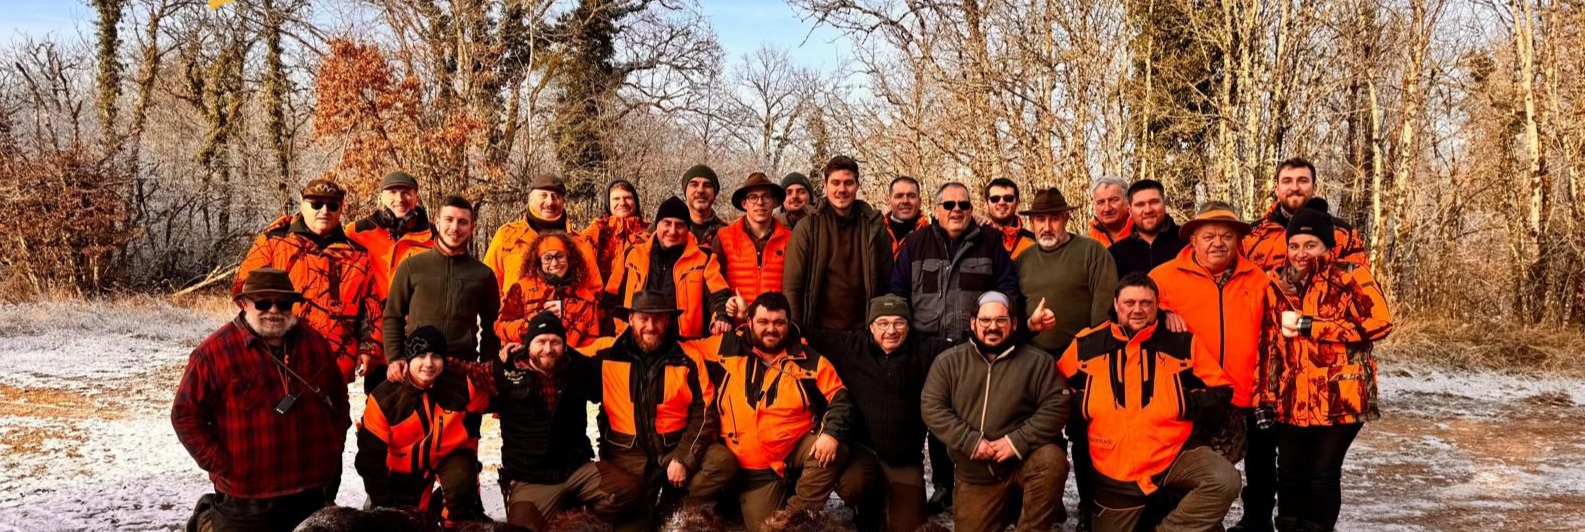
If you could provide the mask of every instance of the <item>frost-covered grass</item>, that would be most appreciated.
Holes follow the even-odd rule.
[[[170,399],[189,351],[204,337],[235,314],[222,298],[195,304],[173,305],[152,298],[113,303],[57,302],[0,306],[0,472],[0,531],[178,530],[199,496],[211,487],[175,437],[168,420]],[[1433,531],[1448,530],[1577,530],[1585,519],[1585,380],[1520,372],[1501,373],[1390,357],[1382,362],[1383,419],[1367,425],[1351,452],[1344,473],[1344,508],[1339,530]],[[500,442],[497,422],[487,418],[484,426],[482,491],[490,515],[505,516],[496,480]],[[351,468],[354,439],[349,432],[339,503],[356,506],[364,502],[361,480]],[[364,406],[360,383],[352,385],[354,417]],[[1070,478],[1067,505],[1076,503]],[[1241,512],[1236,505],[1229,516],[1229,525]]]

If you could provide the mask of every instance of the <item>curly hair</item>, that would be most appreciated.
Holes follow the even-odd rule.
[[[523,276],[539,282],[547,281],[542,274],[542,262],[538,251],[543,243],[549,239],[558,239],[566,250],[568,264],[568,268],[564,278],[570,281],[574,284],[588,274],[587,265],[582,254],[568,233],[561,231],[548,231],[539,233],[529,246],[529,252],[524,254],[522,268]]]

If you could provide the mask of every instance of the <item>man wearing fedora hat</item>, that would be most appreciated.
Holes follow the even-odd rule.
[[[601,397],[599,454],[602,461],[613,464],[643,481],[636,512],[616,524],[616,530],[649,530],[654,516],[656,496],[665,488],[668,502],[680,499],[687,503],[713,502],[737,467],[731,451],[718,442],[719,418],[711,412],[710,403],[715,391],[705,368],[705,361],[718,341],[681,341],[675,321],[682,312],[671,295],[645,289],[635,294],[619,312],[625,313],[629,328],[615,339],[598,341],[592,356]]]
[[[737,221],[721,229],[716,235],[716,242],[711,246],[718,254],[716,259],[728,284],[735,293],[727,313],[735,315],[746,309],[737,309],[738,304],[744,306],[765,292],[780,292],[786,251],[792,232],[776,220],[773,214],[774,208],[782,203],[784,192],[778,184],[769,180],[765,174],[755,171],[732,196],[732,205],[746,214]]]
[[[1030,218],[1030,229],[1035,235],[1036,245],[1025,252],[1015,261],[1020,289],[1027,303],[1024,317],[1029,328],[1035,334],[1031,344],[1053,354],[1059,354],[1079,331],[1107,320],[1117,279],[1116,269],[1111,256],[1100,242],[1068,232],[1072,211],[1078,207],[1069,204],[1059,189],[1052,188],[1038,192],[1027,210],[1019,213]]]
[[[491,408],[500,416],[502,438],[500,482],[506,505],[508,522],[541,531],[563,509],[585,505],[605,521],[621,521],[638,502],[639,479],[608,460],[596,462],[587,433],[588,417],[587,404],[601,401],[594,360],[569,349],[562,320],[551,312],[541,312],[528,321],[523,333],[523,343],[508,344],[500,351],[500,364],[495,365],[497,396]]]
[[[1256,430],[1254,386],[1269,279],[1258,264],[1244,256],[1239,243],[1251,232],[1251,226],[1239,220],[1230,204],[1218,201],[1206,202],[1193,219],[1181,226],[1180,233],[1190,244],[1174,259],[1149,273],[1159,287],[1159,302],[1167,320],[1180,320],[1187,330],[1212,348],[1232,388],[1232,408],[1225,415],[1196,427],[1205,439],[1233,464],[1247,456],[1242,525],[1248,530],[1270,530],[1272,509],[1276,490],[1276,437],[1269,431]]]
[[[176,435],[201,469],[207,472],[216,492],[201,499],[189,527],[218,531],[289,531],[315,511],[332,502],[341,478],[344,437],[350,424],[347,390],[336,362],[337,354],[321,334],[299,322],[292,309],[304,300],[287,272],[273,267],[251,270],[234,297],[240,311],[237,317],[209,336],[193,350],[176,392],[170,416]]]
[[[551,175],[538,175],[531,180],[528,198],[528,208],[523,217],[504,224],[498,229],[490,242],[483,261],[496,275],[498,291],[504,294],[523,275],[524,255],[533,252],[532,244],[540,233],[552,231],[568,232],[588,265],[597,264],[594,248],[587,240],[570,229],[565,209],[566,186],[561,178]],[[601,281],[596,275],[584,280],[586,289],[596,292],[600,289]]]
[[[351,383],[358,367],[383,362],[382,348],[374,340],[372,332],[380,324],[382,308],[375,286],[384,280],[366,248],[348,237],[340,222],[346,192],[339,184],[325,179],[314,179],[302,188],[298,214],[279,218],[257,237],[241,264],[233,288],[234,296],[242,287],[251,271],[267,267],[284,269],[304,297],[302,304],[297,306],[295,314],[330,342],[345,380]]]

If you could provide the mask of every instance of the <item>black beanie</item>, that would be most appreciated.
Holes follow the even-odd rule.
[[[708,166],[703,164],[699,164],[689,168],[683,173],[682,180],[683,191],[686,191],[687,184],[694,178],[698,177],[702,177],[708,180],[714,189],[719,193],[720,185],[716,172]]]
[[[690,223],[691,217],[690,212],[685,202],[679,198],[674,196],[665,200],[659,205],[654,222],[657,223],[661,220],[667,218],[675,218],[681,220],[686,223]]]
[[[433,326],[422,326],[406,338],[403,347],[404,358],[409,359],[427,353],[432,353],[441,358],[445,358],[447,354],[447,339],[439,329]]]
[[[533,317],[528,323],[525,331],[522,337],[525,342],[530,342],[539,335],[548,334],[553,334],[565,341],[566,333],[565,328],[560,319],[555,315],[549,312],[541,312]]]
[[[1329,249],[1336,246],[1333,217],[1328,212],[1329,206],[1325,200],[1320,198],[1312,198],[1305,203],[1303,207],[1293,214],[1286,229],[1286,237],[1290,239],[1295,235],[1304,234],[1315,236]]]

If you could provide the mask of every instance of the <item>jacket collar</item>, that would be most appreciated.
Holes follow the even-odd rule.
[[[333,226],[329,234],[321,236],[309,229],[306,225],[301,214],[295,214],[291,219],[289,227],[289,232],[300,235],[316,243],[322,248],[339,243],[350,243],[350,241],[346,236],[343,227],[339,225]]]

